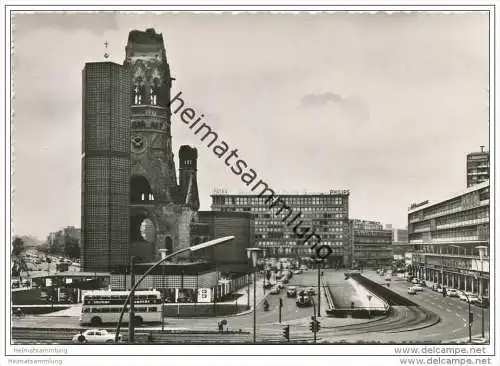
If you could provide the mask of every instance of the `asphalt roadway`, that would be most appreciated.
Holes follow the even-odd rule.
[[[415,307],[395,306],[389,316],[370,319],[332,318],[320,317],[322,327],[318,335],[318,341],[358,343],[362,341],[388,343],[415,342],[437,343],[466,337],[468,333],[465,320],[467,316],[467,304],[453,298],[443,298],[441,294],[425,289],[423,293],[413,296],[407,294],[408,282],[393,277],[390,289],[420,305]],[[312,308],[298,308],[295,304],[295,298],[287,298],[284,289],[280,295],[266,295],[270,305],[270,311],[264,311],[262,304],[257,304],[257,342],[283,342],[282,331],[283,325],[290,324],[291,341],[312,341],[313,336],[309,329],[310,318],[313,312]],[[72,331],[85,327],[80,327],[77,317],[58,317],[39,315],[12,319],[12,327],[46,328],[46,340],[50,342],[51,335],[61,331],[53,328],[66,328]],[[223,317],[216,318],[193,318],[189,319],[171,318],[166,319],[165,328],[181,330],[195,329],[202,330],[216,330],[218,321]],[[240,315],[225,317],[228,329],[253,333],[253,312]],[[311,270],[293,277],[289,284],[302,288],[314,287],[317,292],[317,271]],[[346,285],[342,271],[325,270],[325,279],[330,287],[339,289]],[[472,306],[475,320],[472,330],[473,337],[481,333],[481,309]],[[181,338],[195,342],[196,336],[186,334],[182,336],[174,334],[170,336],[173,343]],[[378,283],[386,282],[374,272],[363,272],[364,275]],[[282,323],[279,323],[279,297],[283,298]],[[248,336],[234,335],[234,342],[246,342]],[[138,327],[137,332],[160,328],[156,327]],[[325,297],[322,293],[322,316],[326,308]],[[429,317],[429,311],[435,313],[437,317]],[[205,335],[205,339],[213,336]],[[484,314],[489,314],[488,308]],[[490,322],[486,319],[486,326]]]

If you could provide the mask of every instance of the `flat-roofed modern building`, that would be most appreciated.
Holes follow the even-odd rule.
[[[371,267],[373,268],[390,266],[393,260],[392,253],[392,229],[385,229],[381,223],[376,221],[354,219],[349,221],[351,247],[351,264],[352,268],[362,268]]]
[[[82,73],[83,80],[82,123],[83,127],[82,142],[82,202],[81,206],[82,270],[105,272],[117,266],[127,264],[129,259],[129,180],[131,163],[130,158],[130,118],[131,80],[129,70],[124,66],[109,62],[86,63]]]
[[[469,153],[467,156],[467,187],[489,180],[489,151],[485,151],[483,146],[481,146],[481,151]]]
[[[348,235],[349,190],[332,190],[326,193],[284,194],[277,195],[282,203],[270,208],[269,196],[224,193],[212,195],[212,210],[227,212],[248,212],[254,214],[255,236],[255,244],[264,250],[263,257],[288,257],[309,259],[314,253],[311,243],[304,243],[309,234],[314,232],[321,237],[321,244],[327,245],[333,250],[327,261],[333,265],[341,266],[349,264]],[[283,209],[284,205],[291,209]]]
[[[489,297],[489,201],[490,197],[489,180],[472,186],[460,193],[452,195],[445,199],[435,203],[425,202],[410,206],[408,214],[408,239],[413,251],[412,266],[412,273],[422,278],[448,287],[480,294]]]
[[[193,253],[193,258],[197,258],[204,259],[214,264],[219,272],[236,277],[243,276],[248,272],[249,262],[246,249],[253,247],[255,242],[254,225],[254,215],[248,212],[197,211],[197,221],[191,224],[191,240],[192,245],[222,237],[235,236],[230,245],[222,245],[209,250],[203,250]]]
[[[408,229],[402,229],[392,228],[392,243],[393,259],[396,261],[403,261],[404,263],[405,258],[405,254],[411,249],[408,243]]]

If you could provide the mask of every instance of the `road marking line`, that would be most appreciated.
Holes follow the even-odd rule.
[[[455,314],[456,316],[460,318],[461,318],[460,314],[456,313]]]
[[[452,331],[452,333],[454,333],[458,332],[462,330],[463,329],[459,328]]]

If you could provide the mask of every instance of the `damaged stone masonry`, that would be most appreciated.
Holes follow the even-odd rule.
[[[329,246],[321,243],[321,237],[316,233],[314,228],[311,232],[309,227],[305,228],[301,227],[304,221],[295,222],[303,216],[301,211],[296,212],[280,197],[269,186],[266,182],[259,178],[255,170],[249,167],[248,163],[239,157],[238,153],[238,149],[230,149],[229,145],[223,140],[219,139],[219,134],[212,130],[211,126],[202,121],[204,116],[203,114],[199,114],[192,108],[185,105],[185,101],[181,98],[182,92],[179,92],[170,102],[170,107],[173,114],[179,117],[184,124],[189,125],[189,129],[193,130],[195,135],[200,134],[202,142],[209,138],[207,145],[219,159],[225,158],[224,163],[235,175],[240,176],[242,181],[253,192],[260,189],[259,197],[267,197],[266,202],[276,217],[280,217],[283,222],[290,226],[294,224],[293,231],[296,236],[303,241],[303,245],[311,245],[315,252],[313,259],[320,261],[325,260],[333,251]]]

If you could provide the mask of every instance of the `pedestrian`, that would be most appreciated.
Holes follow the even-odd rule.
[[[78,342],[82,344],[83,343],[85,342],[85,336],[83,334],[83,330],[80,330],[80,335],[78,337]]]
[[[153,334],[151,331],[148,335],[147,341],[149,342],[147,343],[153,343]]]

